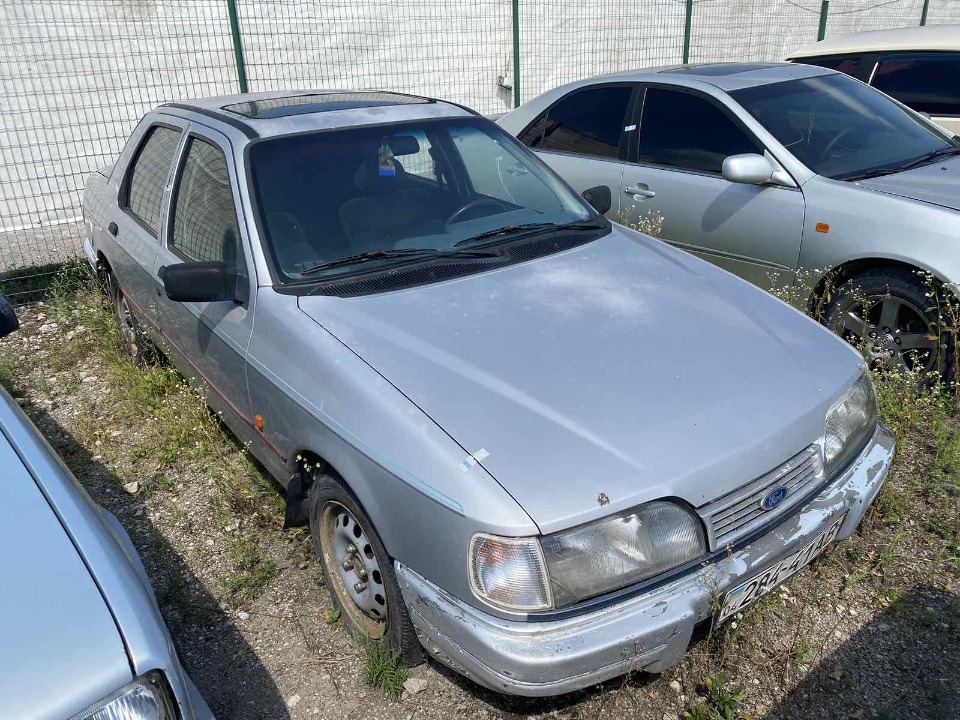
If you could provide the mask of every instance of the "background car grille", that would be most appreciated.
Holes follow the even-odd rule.
[[[819,445],[812,445],[772,471],[718,499],[699,507],[698,511],[706,526],[711,549],[717,549],[734,542],[809,498],[821,485],[824,479]],[[761,503],[768,493],[778,487],[786,487],[790,494],[773,510],[764,510]]]

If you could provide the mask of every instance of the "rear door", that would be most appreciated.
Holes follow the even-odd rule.
[[[627,147],[625,123],[630,111],[636,87],[634,83],[605,83],[575,90],[563,97],[537,118],[519,137],[520,141],[533,150],[579,193],[596,186],[607,186],[611,189],[612,205],[606,216],[614,220],[618,220],[620,207],[619,189],[622,169]]]
[[[216,131],[195,124],[190,127],[178,161],[170,198],[164,244],[158,252],[153,271],[152,287],[158,303],[160,325],[171,356],[184,374],[205,389],[209,405],[224,413],[224,419],[236,429],[236,420],[249,430],[251,424],[246,376],[246,353],[251,332],[256,291],[255,274],[237,192],[238,177],[229,140]],[[164,267],[178,263],[219,261],[236,268],[247,288],[248,301],[175,302],[168,299],[163,291],[160,275]]]
[[[685,88],[654,86],[646,88],[641,105],[638,136],[629,149],[630,161],[624,167],[621,186],[621,222],[648,232],[710,261],[766,289],[793,281],[799,254],[804,215],[803,193],[797,188],[730,183],[721,176],[722,161],[731,154],[764,153],[764,148],[720,101]]]
[[[870,84],[879,90],[893,97],[914,110],[929,114],[934,121],[954,134],[960,133],[960,52],[901,52],[881,55]]]
[[[105,218],[107,231],[123,252],[110,254],[111,268],[123,292],[139,314],[146,320],[148,329],[154,330],[157,313],[152,271],[160,243],[164,222],[163,214],[164,198],[172,177],[172,166],[188,123],[172,118],[166,118],[161,122],[154,123],[146,129],[124,173],[119,190],[117,211]]]

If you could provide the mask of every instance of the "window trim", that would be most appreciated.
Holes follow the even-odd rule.
[[[741,130],[747,138],[753,141],[760,149],[759,155],[768,152],[776,159],[776,155],[744,124],[740,118],[718,99],[711,95],[695,89],[684,86],[667,83],[644,82],[641,88],[643,99],[636,107],[630,123],[636,125],[636,130],[632,135],[628,156],[625,162],[631,166],[642,167],[679,172],[713,178],[722,178],[722,172],[713,172],[639,161],[639,149],[642,132],[642,118],[648,89],[660,89],[684,93],[705,100],[713,105],[731,120],[737,128]],[[781,165],[780,160],[775,160]]]
[[[638,97],[642,92],[641,85],[635,81],[615,81],[584,85],[569,92],[557,99],[541,112],[516,135],[516,139],[530,152],[546,152],[568,157],[587,158],[592,160],[621,163],[626,161],[629,143],[629,133],[624,129],[631,124],[630,119],[634,117],[634,112]],[[525,133],[544,117],[549,118],[549,113],[559,104],[579,93],[611,87],[629,87],[631,91],[621,126],[619,143],[615,157],[603,157],[581,153],[577,153],[546,148],[542,146],[543,135],[541,132],[541,147],[532,147],[525,144],[520,139]],[[632,131],[635,136],[637,131]]]
[[[130,217],[153,238],[159,241],[160,231],[164,226],[164,205],[163,198],[173,170],[178,160],[186,132],[184,128],[166,122],[158,121],[150,124],[144,132],[124,171],[118,194],[118,208]],[[161,188],[161,202],[160,211],[158,215],[159,227],[155,230],[129,206],[129,199],[130,185],[134,169],[153,132],[157,128],[164,128],[178,132],[178,140],[171,157],[169,166]]]
[[[238,276],[246,279],[248,274],[241,227],[243,218],[242,207],[238,202],[239,197],[238,193],[239,187],[230,176],[228,154],[223,146],[213,138],[203,135],[191,127],[185,134],[185,139],[178,154],[175,169],[174,181],[171,188],[164,228],[164,248],[172,254],[186,263],[196,263],[201,261],[191,258],[172,245],[172,238],[176,208],[176,200],[180,187],[189,153],[190,145],[194,138],[212,146],[221,152],[228,169],[229,184],[238,228],[237,247],[238,254],[236,268]]]
[[[908,56],[919,56],[923,58],[933,56],[953,56],[956,62],[960,65],[960,51],[938,50],[896,50],[896,51],[877,52],[875,64],[869,79],[868,84],[879,92],[888,93],[874,85],[875,76],[884,61],[896,60]],[[955,119],[960,117],[960,99],[957,100],[958,113],[928,113],[931,117]],[[893,96],[889,95],[892,99],[918,113],[923,113],[928,111],[915,110],[905,103]]]

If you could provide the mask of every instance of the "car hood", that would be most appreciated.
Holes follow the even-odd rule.
[[[960,158],[956,157],[902,172],[861,181],[860,186],[872,190],[937,205],[955,210],[960,210]]]
[[[0,668],[0,690],[4,717],[29,718],[69,717],[130,681],[132,674],[120,634],[98,588],[66,531],[34,480],[6,439],[0,434],[0,462],[5,470],[0,486],[0,573],[3,588],[0,594],[0,647],[4,648]]]
[[[821,436],[826,409],[857,376],[861,359],[850,347],[790,307],[722,270],[640,234],[616,226],[608,236],[570,251],[449,282],[359,298],[301,297],[300,308],[344,343],[407,396],[489,471],[546,533],[660,497],[675,496],[697,507],[771,470]]]

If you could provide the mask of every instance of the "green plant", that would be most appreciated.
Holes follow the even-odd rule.
[[[690,720],[737,720],[743,716],[739,708],[746,697],[745,687],[741,686],[731,689],[727,687],[725,677],[722,673],[707,677],[704,681],[704,688],[706,692],[705,702],[697,703],[684,713],[684,717]]]
[[[364,666],[362,674],[363,681],[370,686],[378,688],[391,698],[398,701],[403,692],[404,682],[409,678],[409,669],[400,663],[398,652],[387,648],[381,643],[367,639],[361,642],[364,653]]]
[[[225,582],[225,589],[235,599],[243,601],[252,599],[276,575],[276,566],[264,554],[257,539],[249,534],[239,534],[231,540],[227,555],[233,567]]]
[[[333,626],[338,624],[341,619],[341,611],[335,607],[331,607],[326,610],[325,615],[325,620],[326,624]]]

